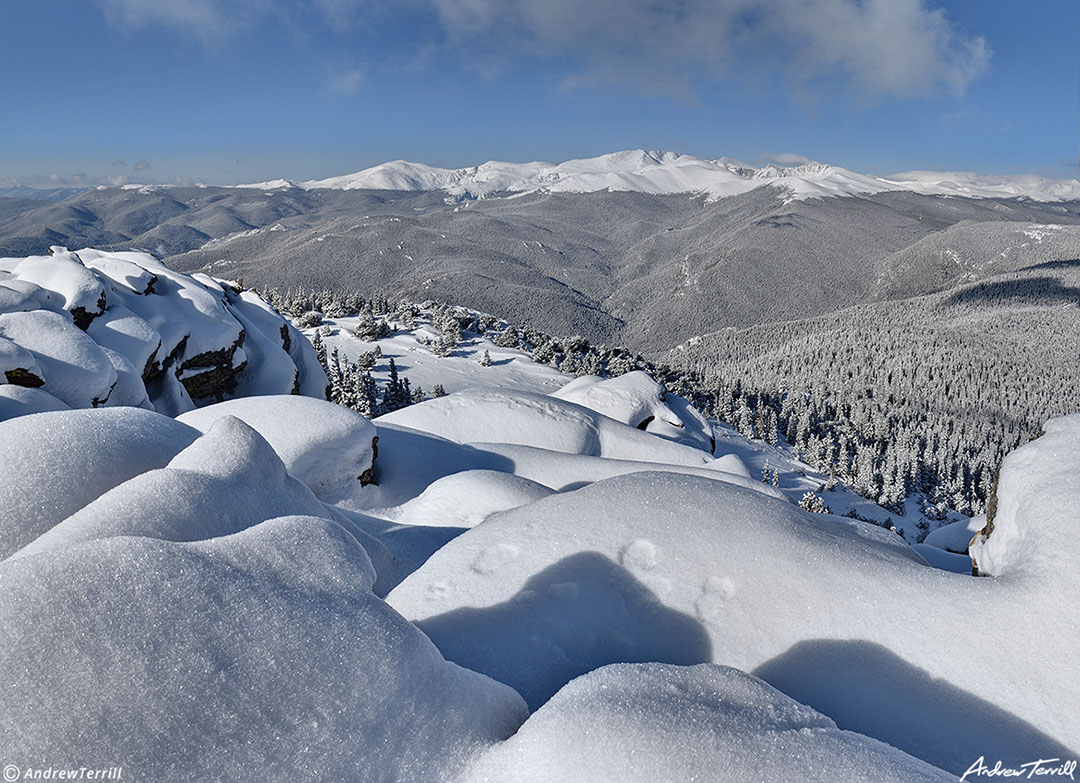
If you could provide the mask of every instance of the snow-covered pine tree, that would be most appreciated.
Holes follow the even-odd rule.
[[[493,341],[496,346],[502,348],[512,348],[516,347],[518,339],[517,330],[513,327],[508,325],[505,329],[501,331]]]
[[[407,406],[412,403],[410,394],[407,384],[407,379],[403,382],[399,375],[395,361],[392,357],[389,363],[389,377],[383,392],[382,407],[386,412],[391,412]]]
[[[363,341],[368,342],[375,340],[378,334],[378,326],[372,313],[369,309],[361,310],[358,316],[358,322],[353,333],[356,338]]]

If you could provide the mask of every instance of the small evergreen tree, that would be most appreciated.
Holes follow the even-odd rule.
[[[506,348],[513,348],[517,345],[518,337],[517,330],[511,326],[508,326],[495,338],[494,343],[497,347]]]
[[[812,492],[807,491],[803,496],[799,503],[799,507],[807,511],[814,513],[829,514],[830,510],[821,497]]]
[[[378,326],[373,315],[370,310],[364,310],[359,313],[357,326],[355,328],[353,333],[356,338],[366,342],[370,342],[376,339],[378,334]]]

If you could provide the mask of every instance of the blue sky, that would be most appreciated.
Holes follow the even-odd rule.
[[[1061,0],[472,0],[15,0],[0,5],[0,44],[7,63],[0,73],[0,182],[188,181],[234,183],[285,177],[298,180],[343,174],[396,158],[453,167],[477,164],[489,159],[558,161],[629,148],[671,149],[704,157],[730,156],[756,162],[791,152],[878,175],[917,168],[1077,177],[1080,113],[1079,1]]]

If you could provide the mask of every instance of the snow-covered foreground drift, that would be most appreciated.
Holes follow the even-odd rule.
[[[757,479],[699,414],[640,374],[574,381],[552,394],[524,391],[529,369],[511,356],[505,366],[476,370],[474,380],[513,378],[517,388],[480,385],[369,420],[330,403],[288,394],[222,402],[173,418],[137,408],[43,412],[0,423],[0,555],[0,749],[18,767],[120,765],[129,780],[643,781],[698,779],[936,780],[962,773],[980,756],[1013,764],[1078,754],[1080,682],[1070,661],[1080,637],[1071,620],[1080,569],[1067,537],[1080,521],[1080,415],[1049,422],[1043,437],[1012,454],[1003,469],[994,511],[970,552],[984,579],[934,569],[897,534],[867,522],[799,510],[788,492]]]

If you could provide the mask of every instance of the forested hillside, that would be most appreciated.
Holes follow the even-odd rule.
[[[721,389],[719,415],[744,431],[765,434],[774,421],[808,462],[889,507],[897,507],[906,494],[917,490],[968,514],[982,511],[1004,454],[1035,435],[1046,418],[1080,409],[1080,261],[1046,264],[934,295],[902,301],[858,306],[819,318],[722,331],[689,341],[669,354],[673,364],[696,373]]]

